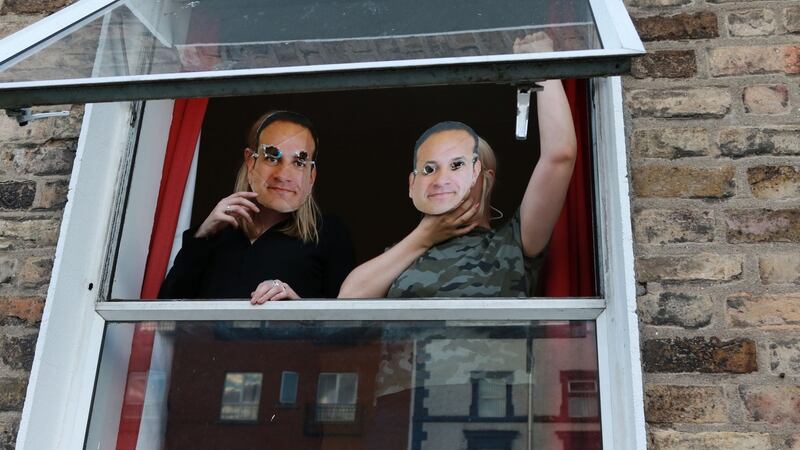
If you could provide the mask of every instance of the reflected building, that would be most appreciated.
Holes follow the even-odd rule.
[[[166,396],[164,449],[395,449],[399,450],[472,449],[601,449],[595,332],[593,322],[559,322],[524,322],[520,325],[486,326],[435,323],[422,325],[404,323],[304,325],[296,322],[234,322],[182,325],[171,334],[172,364]]]

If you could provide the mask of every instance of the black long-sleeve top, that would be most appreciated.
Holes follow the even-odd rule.
[[[341,284],[354,266],[354,256],[352,242],[345,226],[334,218],[326,217],[321,220],[318,243],[305,243],[299,239],[288,236],[279,231],[285,226],[285,222],[276,225],[266,231],[251,244],[246,235],[237,229],[226,228],[211,238],[195,238],[196,227],[184,232],[182,247],[160,289],[159,298],[211,299],[220,298],[250,298],[251,293],[263,281],[277,279],[289,284],[301,298],[335,298],[338,294]]]

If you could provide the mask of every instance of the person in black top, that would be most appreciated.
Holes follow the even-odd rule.
[[[238,175],[234,193],[219,202],[199,227],[188,229],[183,236],[183,245],[160,289],[159,298],[249,298],[254,305],[273,300],[305,298],[336,298],[342,282],[354,265],[352,243],[345,227],[335,219],[321,216],[311,193],[315,179],[318,141],[311,122],[301,114],[285,111],[273,111],[263,115],[251,127],[242,165]]]

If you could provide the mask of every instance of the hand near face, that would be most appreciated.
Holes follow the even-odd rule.
[[[258,213],[259,209],[252,200],[256,198],[257,194],[253,192],[237,192],[222,199],[214,208],[209,215],[200,226],[194,236],[196,238],[207,238],[215,235],[227,226],[231,226],[235,228],[240,227],[237,218],[253,225],[253,215]]]
[[[466,198],[459,206],[447,213],[439,215],[426,215],[414,231],[425,247],[431,248],[434,245],[452,238],[464,235],[468,233],[478,225],[477,218],[480,204],[474,201],[470,198]]]
[[[517,54],[522,53],[528,53],[551,52],[554,50],[553,40],[544,32],[539,31],[535,33],[524,36],[524,37],[515,39],[513,46],[513,53]]]
[[[286,283],[284,283],[279,280],[268,280],[259,284],[255,290],[251,294],[251,298],[250,302],[254,305],[258,304],[262,304],[268,301],[299,299],[299,295]]]

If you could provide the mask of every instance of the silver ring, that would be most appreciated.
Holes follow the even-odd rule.
[[[281,284],[279,280],[273,280],[272,282],[273,286],[277,287],[278,286]]]
[[[229,205],[228,204],[225,208],[225,210],[226,212],[231,210],[231,206]]]

